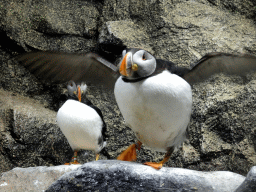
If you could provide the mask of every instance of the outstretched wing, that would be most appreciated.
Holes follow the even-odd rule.
[[[95,85],[103,85],[107,87],[114,87],[116,80],[119,76],[118,70],[116,66],[107,61],[96,54],[92,53],[84,54],[58,53],[59,52],[46,52],[40,51],[38,52],[30,52],[17,56],[16,59],[26,68],[32,73],[39,78],[48,82],[55,83],[63,83],[73,79],[76,82],[87,82],[91,83]]]
[[[215,74],[218,73],[223,73],[231,75],[245,75],[245,74],[256,70],[256,57],[251,55],[243,54],[245,55],[238,55],[223,53],[210,53],[201,58],[190,71],[187,72],[183,77],[188,83],[192,84],[203,81]]]

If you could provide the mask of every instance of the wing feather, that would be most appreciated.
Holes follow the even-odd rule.
[[[16,59],[26,68],[32,73],[36,76],[43,80],[47,82],[56,83],[63,83],[72,80],[76,82],[82,82],[91,83],[95,85],[103,85],[107,87],[114,87],[116,80],[119,76],[118,70],[116,66],[97,55],[93,53],[83,54],[60,53],[56,52],[47,52],[39,51],[37,52],[30,52],[17,56]]]
[[[242,76],[248,73],[252,72],[256,70],[256,58],[255,56],[246,54],[242,55],[237,55],[225,53],[210,53],[201,58],[194,66],[191,70],[186,73],[183,77],[188,83],[192,84],[203,81],[207,79],[213,75],[219,73],[224,73],[230,75],[238,75]]]

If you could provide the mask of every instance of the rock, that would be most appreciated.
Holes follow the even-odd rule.
[[[41,103],[33,99],[9,92],[0,89],[0,129],[1,133],[0,146],[0,162],[1,160],[0,169],[1,172],[7,171],[15,167],[26,167],[42,165],[56,165],[63,164],[71,159],[72,155],[72,149],[70,149],[65,137],[60,130],[56,123],[56,112],[45,108]]]
[[[256,166],[252,167],[243,183],[237,188],[235,192],[254,192],[256,188]]]
[[[131,47],[142,47],[146,50],[152,53],[154,53],[153,52],[152,48],[148,45],[150,44],[149,37],[146,32],[133,22],[131,21],[126,20],[122,21],[112,21],[106,22],[106,24],[103,28],[99,36],[99,42],[100,46],[105,46],[109,51],[108,46],[110,44],[115,44],[121,47],[126,47],[124,46]]]
[[[224,9],[220,9],[206,2],[194,1],[181,1],[173,4],[172,1],[165,1],[159,4],[160,8],[159,10],[161,22],[157,22],[150,26],[156,26],[151,31],[152,35],[153,47],[158,57],[166,59],[182,65],[189,65],[200,58],[207,53],[212,52],[230,52],[234,53],[239,52],[245,52],[249,49],[255,50],[255,46],[254,39],[256,35],[256,31],[252,29],[256,26],[252,21],[238,14],[234,14]]]
[[[256,162],[256,157],[254,140],[255,130],[254,120],[255,118],[254,111],[256,107],[255,98],[256,89],[255,88],[255,80],[251,80],[256,75],[248,76],[248,78],[234,77],[219,75],[206,82],[193,86],[193,110],[190,129],[189,128],[190,133],[193,137],[190,136],[190,142],[193,147],[200,151],[201,169],[204,170],[230,170],[245,175]],[[200,128],[200,134],[198,131]]]
[[[49,187],[45,192],[62,191],[106,191],[197,191],[206,192],[204,191],[213,192],[232,192],[244,181],[245,177],[238,174],[225,171],[211,172],[201,172],[192,170],[177,168],[163,168],[160,170],[156,170],[150,167],[136,163],[112,160],[110,161],[100,161],[87,163],[83,165],[76,170],[66,173],[62,176]]]
[[[208,1],[216,6],[229,10],[230,12],[237,13],[239,12],[240,14],[244,15],[248,18],[256,20],[255,19],[255,10],[256,2],[254,0],[240,1],[234,1],[224,0],[220,2],[221,1],[213,0],[208,0]]]
[[[99,16],[99,12],[95,3],[87,1],[83,1],[71,2],[67,0],[53,2],[49,0],[43,2],[37,1],[30,1],[19,2],[10,0],[8,3],[4,1],[0,2],[3,19],[1,24],[9,38],[17,42],[26,50],[27,50],[31,47],[42,50],[55,50],[71,52],[69,51],[79,50],[90,51],[94,49],[96,41],[92,39],[97,32],[97,19]]]
[[[21,168],[15,168],[10,171],[6,172],[1,175],[0,184],[0,191],[5,192],[16,191],[14,192],[35,191],[43,191],[45,190],[55,181],[62,175],[67,172],[74,170],[81,166],[82,165],[72,165],[70,166],[63,165],[59,166],[55,166],[49,167],[43,166],[39,167]]]

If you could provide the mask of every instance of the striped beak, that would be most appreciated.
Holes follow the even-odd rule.
[[[79,101],[81,102],[81,89],[79,85],[77,87],[77,96]]]
[[[127,77],[131,76],[132,68],[132,53],[128,52],[124,57],[122,61],[121,62],[119,70],[120,74]]]

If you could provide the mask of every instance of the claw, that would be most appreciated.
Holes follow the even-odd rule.
[[[162,161],[158,163],[154,162],[147,162],[143,164],[149,166],[150,166],[158,170],[162,168],[163,164]]]

